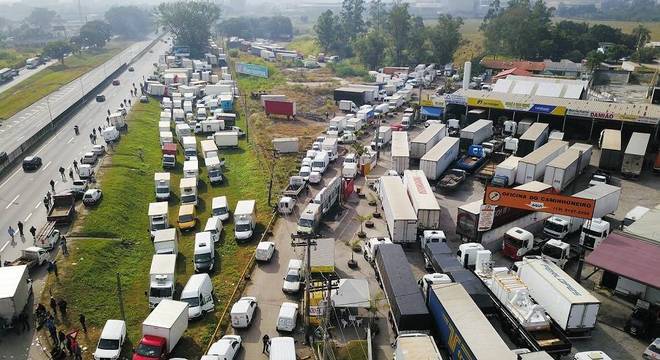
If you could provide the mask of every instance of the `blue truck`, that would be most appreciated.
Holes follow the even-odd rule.
[[[472,173],[478,170],[486,162],[487,158],[482,145],[470,145],[467,151],[468,152],[456,161],[453,167],[459,169],[463,170],[468,173]]]

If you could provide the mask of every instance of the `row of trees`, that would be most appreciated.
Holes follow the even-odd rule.
[[[411,16],[407,3],[397,2],[388,7],[380,0],[372,0],[367,6],[363,0],[343,0],[340,14],[327,10],[320,15],[314,27],[317,42],[325,52],[336,54],[345,59],[354,55],[369,69],[375,69],[384,65],[404,65],[431,62],[444,64],[450,62],[462,39],[459,29],[463,23],[463,19],[449,15],[440,15],[436,24],[429,26],[425,26],[421,17]]]
[[[606,20],[641,21],[660,21],[660,4],[655,0],[603,0],[599,9],[593,4],[568,4],[560,3],[557,9],[557,16],[563,17],[583,19]]]
[[[599,43],[606,42],[615,44],[603,58],[615,60],[636,53],[650,38],[650,31],[641,25],[634,29],[630,34],[624,33],[619,29],[600,24],[594,25],[565,20],[555,23],[551,22],[554,9],[547,7],[543,1],[519,0],[510,0],[507,6],[502,6],[499,0],[494,0],[491,4],[490,8],[481,25],[480,29],[485,38],[484,44],[487,54],[506,55],[530,60],[547,59],[559,60],[565,58],[575,61],[580,61],[599,47]]]
[[[268,17],[236,17],[227,19],[220,22],[217,27],[217,32],[225,36],[236,36],[247,39],[264,38],[278,40],[290,40],[293,36],[293,26],[289,17],[279,16],[272,16]]]
[[[216,24],[221,14],[221,9],[214,3],[208,1],[198,0],[183,2],[172,2],[162,3],[156,8],[157,23],[160,27],[173,34],[178,43],[190,47],[190,52],[193,57],[202,55],[208,44],[208,40],[211,35],[211,30]]]

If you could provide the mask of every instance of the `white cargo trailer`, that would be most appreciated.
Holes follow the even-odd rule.
[[[218,147],[238,147],[238,139],[239,137],[238,132],[230,131],[223,131],[221,132],[216,132],[214,135],[214,141]]]
[[[623,176],[635,178],[640,176],[644,163],[644,159],[650,138],[650,134],[634,132],[632,135],[624,153],[622,162],[621,173]]]
[[[537,122],[531,125],[519,139],[519,141],[516,153],[517,156],[523,157],[529,154],[544,144],[548,139],[549,128],[549,124]]]
[[[404,131],[396,131],[392,133],[391,158],[391,169],[397,172],[397,174],[401,174],[409,168],[409,164],[410,154],[408,144],[408,133]]]
[[[595,218],[600,218],[608,214],[613,213],[617,210],[621,194],[621,188],[619,187],[607,184],[597,184],[599,185],[592,186],[580,192],[573,195],[573,197],[577,197],[587,199],[594,199],[596,202],[594,209],[593,216]]]
[[[568,143],[563,141],[553,141],[544,145],[521,159],[518,163],[518,167],[516,177],[516,184],[522,184],[542,178],[545,172],[546,165],[555,158],[562,153],[568,148]]]
[[[441,175],[458,156],[459,154],[459,139],[454,137],[444,137],[430,150],[420,159],[420,168],[425,174],[428,179],[433,180],[437,180]]]
[[[543,182],[552,186],[557,192],[561,192],[563,190],[576,178],[577,174],[578,163],[580,160],[580,155],[576,150],[569,149],[558,156],[547,164],[543,178]]]
[[[413,139],[410,144],[410,157],[414,159],[420,159],[443,138],[447,135],[447,130],[445,124],[432,124]]]
[[[580,155],[580,158],[578,162],[577,171],[578,176],[583,172],[585,168],[589,166],[591,158],[593,146],[589,144],[581,143],[575,143],[568,148],[571,150],[577,151]]]
[[[26,308],[32,289],[31,282],[28,281],[29,276],[28,267],[25,265],[18,265],[14,266],[8,266],[0,267],[0,319],[5,321],[9,326],[21,313]]]
[[[493,122],[489,120],[481,119],[476,121],[464,128],[460,130],[460,149],[467,149],[471,145],[477,145],[488,139],[493,136]]]
[[[290,137],[286,138],[276,138],[272,140],[273,148],[279,153],[294,153],[298,152],[299,148],[299,139],[296,137]]]
[[[429,183],[423,171],[419,170],[406,170],[403,174],[403,182],[413,207],[417,215],[418,223],[418,231],[427,230],[436,230],[440,229],[440,223],[441,209]]]
[[[515,182],[518,165],[521,158],[516,156],[511,155],[506,159],[496,166],[495,172],[493,178],[493,184],[500,186],[511,186]]]
[[[546,311],[559,326],[568,333],[574,335],[581,334],[588,335],[595,326],[600,305],[600,301],[592,295],[571,277],[553,262],[536,257],[525,257],[521,262],[517,262],[517,274],[528,288],[529,293],[536,302],[544,307]]]
[[[395,243],[412,243],[416,242],[417,230],[417,217],[402,181],[400,177],[396,176],[384,176],[380,178],[379,193],[391,240]]]

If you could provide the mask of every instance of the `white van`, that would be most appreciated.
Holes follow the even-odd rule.
[[[200,232],[195,234],[194,253],[193,260],[195,272],[212,271],[214,264],[214,258],[215,252],[212,241],[210,232]]]
[[[261,241],[258,245],[255,251],[255,261],[262,261],[266,262],[271,260],[275,250],[275,243],[270,241]]]
[[[295,343],[294,338],[290,337],[275,337],[270,339],[270,343],[269,360],[296,360]]]
[[[322,151],[317,154],[312,163],[312,166],[311,170],[313,171],[317,171],[322,174],[324,173],[327,168],[328,165],[330,160],[328,153],[324,151]]]
[[[284,332],[291,332],[295,329],[298,313],[298,304],[290,302],[285,302],[281,305],[277,321],[276,330]]]
[[[321,181],[322,180],[322,176],[321,172],[317,171],[313,171],[309,174],[308,181],[311,184],[319,184]]]
[[[288,266],[287,271],[283,279],[283,284],[282,288],[283,292],[288,293],[297,293],[300,289],[301,281],[301,277],[302,261],[298,259],[290,259]]]
[[[212,198],[212,216],[217,216],[223,221],[228,220],[230,215],[228,206],[227,197],[225,196],[220,196]]]
[[[195,158],[194,160],[188,160],[184,161],[183,170],[184,179],[185,178],[196,178],[199,174],[199,166],[198,162]]]
[[[257,299],[254,297],[242,297],[233,305],[230,312],[231,322],[232,327],[237,328],[245,328],[249,326],[253,318],[255,310],[258,306]]]
[[[195,274],[190,277],[182,291],[180,301],[188,303],[188,314],[190,320],[201,316],[206,312],[213,312],[215,305],[213,291],[213,287],[210,276],[205,273],[201,274]]]
[[[302,177],[306,181],[308,181],[311,173],[311,167],[305,166],[303,166],[299,171],[298,175]]]
[[[223,227],[222,221],[219,216],[211,216],[207,221],[205,225],[204,232],[208,232],[211,234],[211,238],[214,243],[219,242]]]

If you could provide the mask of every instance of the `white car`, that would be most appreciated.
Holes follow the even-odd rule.
[[[81,163],[84,164],[89,164],[91,165],[96,163],[97,161],[97,155],[93,152],[88,152],[83,155]]]
[[[656,338],[645,350],[642,355],[643,360],[644,359],[660,359],[660,338]]]
[[[240,336],[236,335],[226,335],[216,342],[212,344],[206,356],[202,356],[202,360],[219,359],[227,360],[231,360],[235,359],[240,349],[242,344],[242,340]]]
[[[231,322],[232,327],[237,328],[244,328],[249,327],[253,318],[255,312],[258,306],[256,297],[242,297],[233,305],[230,312]]]
[[[428,127],[433,124],[442,124],[442,121],[440,120],[426,120],[424,124],[425,128]]]
[[[301,275],[302,261],[297,259],[293,259],[289,261],[287,272],[283,278],[283,284],[282,288],[283,292],[288,293],[296,293],[300,290],[301,282]]]
[[[102,156],[105,152],[106,150],[104,145],[96,144],[98,145],[94,145],[92,149],[92,152],[98,156]]]
[[[85,180],[74,180],[71,185],[71,189],[73,192],[84,193],[88,188],[88,182]]]
[[[275,246],[274,242],[266,241],[262,241],[257,245],[255,256],[255,260],[267,262],[271,259],[273,255],[275,250]]]
[[[126,325],[124,321],[120,320],[107,320],[102,331],[95,351],[93,354],[94,359],[98,360],[105,359],[119,359],[122,347],[126,338]]]
[[[100,201],[102,197],[102,193],[100,189],[89,189],[84,193],[83,198],[83,202],[86,206],[90,206],[94,205],[99,201]]]
[[[310,167],[311,169],[312,162],[312,158],[306,157],[301,161],[301,167]]]

